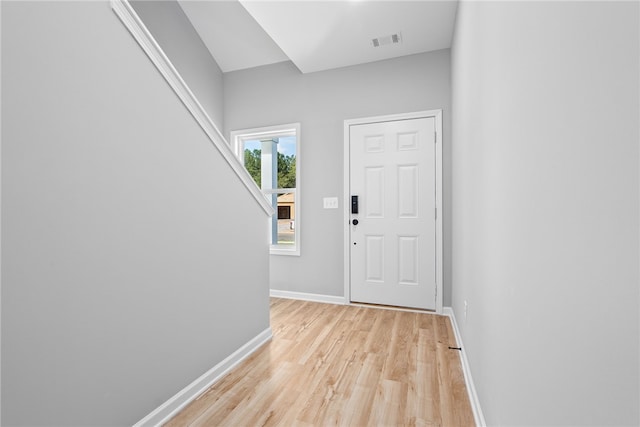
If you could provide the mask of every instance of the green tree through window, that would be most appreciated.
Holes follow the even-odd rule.
[[[260,187],[261,185],[261,149],[255,149],[251,150],[246,148],[244,151],[244,165],[247,170],[254,180],[256,184]]]
[[[288,156],[278,152],[278,169],[277,173],[278,179],[278,188],[296,188],[296,159],[295,155],[290,155]],[[244,165],[258,186],[261,185],[261,149],[244,149]]]
[[[278,153],[278,188],[296,188],[296,159],[295,155],[291,155],[287,156],[281,153]]]

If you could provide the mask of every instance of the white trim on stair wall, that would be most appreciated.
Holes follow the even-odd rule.
[[[484,427],[486,424],[472,377],[469,363],[466,354],[465,347],[462,341],[461,335],[458,328],[454,312],[451,307],[444,307],[442,314],[449,317],[451,321],[457,344],[462,349],[460,352],[460,358],[466,385],[476,424],[478,426]]]
[[[268,216],[274,215],[274,209],[257,186],[247,171],[232,152],[231,147],[171,62],[127,0],[111,0],[111,6],[113,10],[172,88],[204,131],[212,143],[217,149],[253,197],[260,205]]]
[[[158,426],[167,422],[190,403],[253,353],[272,338],[272,332],[271,328],[267,328],[233,353],[183,389],[134,425],[134,427],[143,427]]]

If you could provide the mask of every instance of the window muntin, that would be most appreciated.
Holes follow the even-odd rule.
[[[263,193],[272,205],[275,211],[270,224],[271,253],[285,255],[299,255],[300,251],[299,156],[300,143],[299,138],[299,124],[288,125],[232,132],[231,135],[238,157]]]

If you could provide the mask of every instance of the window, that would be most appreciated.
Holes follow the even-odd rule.
[[[279,220],[284,219],[291,219],[291,206],[283,206],[279,204],[278,207],[278,218]]]
[[[300,255],[300,223],[299,148],[300,144],[299,137],[300,124],[286,125],[255,129],[251,129],[231,132],[231,141],[234,146],[236,154],[265,196],[271,203],[275,211],[270,225],[271,253],[283,255]]]

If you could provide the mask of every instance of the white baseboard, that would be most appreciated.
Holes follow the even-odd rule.
[[[134,425],[134,427],[138,427],[159,426],[168,421],[186,406],[220,379],[232,369],[262,346],[272,338],[272,332],[270,326],[233,353],[183,389]]]
[[[448,316],[451,320],[457,344],[463,349],[459,352],[464,376],[468,393],[474,416],[475,421],[477,426],[485,427],[486,424],[473,381],[470,368],[461,336],[456,320],[454,312],[451,307],[443,307],[443,315]]]
[[[307,293],[287,291],[271,289],[270,292],[270,296],[273,297],[302,300],[316,302],[335,304],[344,305],[346,304],[345,298],[341,296],[336,296],[326,295]]]

